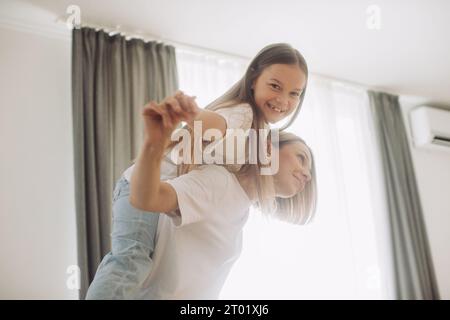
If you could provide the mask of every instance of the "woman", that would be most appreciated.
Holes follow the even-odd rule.
[[[155,250],[152,261],[149,256],[145,244],[148,240],[148,230],[144,227],[132,234],[126,233],[121,234],[120,227],[113,236],[112,257],[127,257],[123,272],[117,281],[111,281],[101,289],[116,293],[112,298],[163,299],[216,299],[232,265],[240,254],[242,242],[242,230],[248,216],[249,207],[253,204],[258,205],[257,186],[255,177],[258,173],[251,169],[234,175],[221,166],[212,165],[202,166],[182,176],[166,181],[160,181],[161,155],[173,129],[180,120],[189,118],[188,112],[176,114],[173,110],[164,111],[154,105],[143,110],[147,135],[133,173],[131,187],[126,179],[121,179],[115,192],[114,215],[114,223],[121,221],[121,215],[126,215],[129,224],[129,208],[135,211],[136,223],[141,223],[143,216],[159,212],[163,212],[159,220]],[[277,218],[301,224],[308,223],[315,210],[316,195],[315,174],[312,153],[300,138],[288,133],[281,133],[279,149],[280,169],[273,177],[273,191],[277,204],[277,210],[271,214]],[[146,189],[145,193],[136,192],[138,188],[133,189],[134,177],[138,178],[137,185]],[[136,275],[145,273],[147,269],[148,276],[136,285]],[[172,121],[170,125],[165,126],[162,119],[168,115]],[[125,237],[129,242],[130,246],[123,246]],[[91,298],[97,298],[91,291]]]

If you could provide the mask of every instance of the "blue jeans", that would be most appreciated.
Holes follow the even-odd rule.
[[[90,300],[94,299],[98,300],[103,299],[134,299],[140,290],[143,283],[152,268],[153,262],[151,258],[154,250],[156,231],[159,217],[159,213],[144,211],[137,209],[130,205],[129,200],[129,182],[122,176],[117,182],[113,194],[113,216],[112,231],[111,235],[112,239],[112,246],[111,251],[104,257],[99,266],[93,281],[90,286],[86,295],[86,299]]]

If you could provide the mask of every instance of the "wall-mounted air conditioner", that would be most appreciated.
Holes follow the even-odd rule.
[[[438,150],[442,150],[450,152],[450,110],[441,109],[428,106],[421,106],[412,110],[410,114],[410,120],[414,146],[418,148],[422,148]]]

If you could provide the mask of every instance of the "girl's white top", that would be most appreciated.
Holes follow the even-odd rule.
[[[227,129],[243,129],[243,131],[248,133],[247,130],[251,128],[253,117],[253,112],[251,106],[247,103],[242,103],[231,107],[222,108],[215,111],[225,119],[227,125]],[[170,157],[170,150],[168,150],[163,158],[160,171],[162,180],[171,179],[177,177],[177,167]],[[133,164],[123,172],[123,176],[129,181],[131,181],[131,177],[135,164]],[[237,151],[236,159],[245,159],[245,150],[240,149],[236,149]],[[232,171],[239,170],[242,164],[236,164],[231,167]],[[222,144],[226,140],[226,136],[222,140]],[[233,131],[229,131],[230,135]]]
[[[251,202],[239,183],[235,175],[229,172],[225,167],[216,165],[204,165],[184,175],[167,181],[175,190],[177,195],[180,215],[173,213],[160,215],[156,237],[156,246],[153,255],[153,266],[138,295],[139,299],[218,299],[220,291],[227,277],[232,266],[239,256],[242,249],[242,234],[244,225],[247,221]]]

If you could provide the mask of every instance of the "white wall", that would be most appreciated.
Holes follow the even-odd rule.
[[[407,128],[410,145],[422,207],[424,214],[426,226],[431,248],[431,253],[433,258],[436,275],[440,292],[441,299],[450,299],[450,252],[449,248],[450,240],[450,198],[449,194],[450,190],[450,152],[436,151],[432,151],[415,148],[412,143],[412,137],[410,129],[409,116],[409,111],[417,105],[427,104],[427,99],[417,97],[405,96],[400,98],[400,102],[403,113],[405,124]],[[447,108],[450,109],[450,104]]]
[[[76,240],[71,102],[71,48],[70,33],[65,36],[43,32],[37,28],[19,24],[12,24],[0,19],[0,143],[1,147],[0,192],[0,299],[78,299],[78,290],[68,290],[66,283],[69,275],[65,273],[69,265],[76,265]]]

